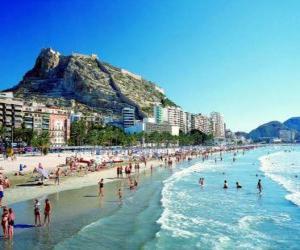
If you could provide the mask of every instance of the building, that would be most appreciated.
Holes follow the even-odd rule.
[[[32,104],[25,104],[22,109],[23,113],[23,119],[24,127],[28,129],[31,129],[37,132],[37,133],[41,133],[43,131],[49,131],[50,112],[47,107],[43,105],[35,103],[30,103]]]
[[[13,97],[13,93],[11,92],[1,92],[0,99],[0,126],[4,127],[6,132],[5,136],[6,140],[10,142],[14,142],[14,135],[13,137],[14,128],[21,128],[23,120],[22,117],[22,111],[23,101],[19,99]]]
[[[187,120],[186,114],[187,113],[182,110],[180,110],[180,118],[179,125],[180,131],[184,132],[182,133],[187,133],[187,125],[186,118]]]
[[[153,114],[155,121],[155,123],[160,124],[161,124],[167,121],[167,109],[162,107],[161,105],[154,105],[153,110]]]
[[[292,130],[282,129],[284,130],[280,130],[279,133],[279,138],[280,138],[282,142],[289,143],[291,143],[295,141],[295,132]]]
[[[23,115],[24,127],[35,131],[39,134],[45,131],[49,132],[50,140],[51,144],[55,146],[59,146],[66,145],[70,137],[70,115],[68,110],[61,109],[56,107],[46,107],[45,105],[36,103],[32,103],[23,105]]]
[[[200,113],[201,114],[192,114],[191,117],[191,129],[199,130],[200,131],[206,134],[210,134],[212,133],[211,122],[210,118]]]
[[[225,138],[225,125],[223,117],[219,112],[212,112],[210,116],[211,122],[211,129],[214,137],[217,138]]]
[[[123,127],[124,129],[128,127],[134,126],[135,122],[135,110],[134,108],[126,107],[122,109],[122,117]]]
[[[127,70],[123,69],[121,69],[121,72],[126,75],[128,75],[136,79],[137,80],[142,80],[142,77],[139,75],[133,73]]]
[[[70,120],[71,124],[74,122],[79,122],[77,121],[83,120],[85,121],[87,126],[92,125],[104,125],[105,122],[103,117],[99,114],[97,113],[93,113],[85,114],[85,115],[80,112],[74,113],[75,112],[71,112],[70,116]]]
[[[60,110],[56,110],[56,112],[51,112],[49,118],[50,118],[49,125],[49,132],[51,140],[51,144],[55,146],[59,146],[66,145],[70,137],[70,120],[68,114],[65,113]]]
[[[168,107],[166,108],[167,112],[167,121],[170,125],[175,126],[181,127],[180,126],[180,122],[182,110],[180,108],[176,107]]]
[[[185,117],[186,126],[185,124],[186,130],[185,134],[186,133],[189,133],[192,129],[192,114],[188,112],[184,112],[185,114],[186,119]]]
[[[134,134],[143,132],[147,133],[158,132],[160,133],[165,132],[169,133],[172,135],[178,136],[179,134],[179,127],[177,126],[173,126],[167,123],[161,124],[154,123],[150,122],[146,122],[142,121],[144,122],[139,122],[137,123],[133,126],[125,128],[125,133],[130,134]]]

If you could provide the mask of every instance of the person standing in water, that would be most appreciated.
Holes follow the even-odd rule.
[[[257,184],[257,189],[259,190],[259,194],[263,193],[262,192],[262,187],[261,180],[260,178]]]
[[[49,199],[46,199],[45,201],[44,216],[44,226],[47,222],[48,226],[50,223],[50,221],[51,207]]]
[[[102,177],[101,180],[98,182],[99,186],[99,196],[104,197],[104,180]]]
[[[41,221],[40,208],[40,204],[38,200],[39,199],[35,199],[34,210],[35,222],[35,226],[41,226]]]
[[[14,234],[14,227],[15,215],[12,209],[13,208],[9,208],[8,213],[8,233],[9,239],[12,239]]]
[[[120,187],[118,190],[118,194],[117,192],[119,200],[122,201],[122,192]]]
[[[239,189],[243,187],[238,183],[240,182],[236,182],[236,188]]]
[[[224,181],[223,189],[228,189],[228,187],[227,180]]]
[[[1,219],[1,224],[3,231],[3,237],[6,238],[8,237],[8,219],[9,213],[7,208],[5,207],[3,207],[3,211]]]

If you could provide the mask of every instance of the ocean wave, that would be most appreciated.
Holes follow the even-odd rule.
[[[187,238],[192,237],[196,237],[199,235],[195,232],[191,232],[189,229],[196,225],[201,225],[205,223],[202,218],[193,218],[185,216],[177,211],[178,209],[182,208],[187,204],[189,204],[189,198],[191,198],[188,192],[180,190],[176,190],[176,183],[193,174],[196,172],[200,172],[208,169],[212,170],[220,165],[210,164],[212,161],[204,163],[197,163],[189,167],[174,173],[173,175],[163,182],[164,186],[162,190],[162,195],[161,202],[163,209],[163,211],[160,217],[156,222],[161,225],[161,229],[167,230],[172,236],[177,237]],[[157,236],[161,235],[158,232]]]
[[[280,159],[285,156],[285,152],[281,151],[272,154],[263,156],[259,158],[261,165],[260,170],[264,172],[267,177],[268,177],[283,187],[287,191],[290,193],[285,196],[285,198],[293,203],[298,206],[300,206],[300,196],[299,183],[297,183],[298,179],[291,179],[296,172],[297,174],[300,169],[294,166],[294,163],[280,162]]]

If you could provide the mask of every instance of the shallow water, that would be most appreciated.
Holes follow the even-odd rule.
[[[13,243],[6,241],[1,241],[3,248],[24,249],[299,249],[300,227],[300,209],[289,195],[295,195],[298,191],[299,183],[295,175],[300,174],[300,147],[294,147],[291,152],[284,152],[288,147],[269,147],[238,154],[236,162],[232,162],[232,154],[223,155],[223,160],[216,163],[211,159],[203,163],[199,160],[183,163],[172,169],[164,168],[158,168],[151,174],[140,174],[139,180],[140,186],[135,192],[124,188],[124,198],[121,204],[116,195],[116,190],[126,184],[120,182],[109,183],[105,185],[106,198],[100,203],[96,186],[62,192],[48,196],[53,206],[53,221],[49,227],[42,228],[16,229],[16,234]],[[17,224],[26,223],[31,223],[33,219],[33,206],[32,201],[18,203],[13,206],[17,215]],[[259,196],[256,186],[258,178],[262,179],[263,193]],[[261,166],[261,157],[266,155],[273,164]],[[277,180],[272,174],[288,180],[290,185],[285,185]],[[205,185],[202,189],[197,182],[200,177],[205,177]],[[229,190],[223,190],[222,186],[225,179],[229,182]],[[235,187],[236,180],[244,187],[238,191]]]

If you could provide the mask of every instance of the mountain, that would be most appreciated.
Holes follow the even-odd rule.
[[[271,122],[264,124],[251,131],[248,135],[249,137],[250,138],[255,141],[259,140],[263,138],[272,138],[279,137],[279,131],[283,129],[290,129],[279,121],[271,121]]]
[[[135,107],[137,118],[142,118],[152,114],[153,105],[157,103],[166,104],[176,106],[176,104],[171,101],[166,97],[161,89],[155,84],[146,80],[139,76],[125,70],[118,68],[99,60],[96,55],[90,55],[74,54],[66,56],[49,48],[42,49],[36,60],[34,67],[26,73],[21,81],[14,87],[6,91],[13,91],[15,96],[30,101],[42,102],[51,105],[57,105],[67,107],[72,107],[81,111],[95,111],[105,114],[113,114],[120,117],[123,107]]]
[[[300,132],[300,117],[293,117],[289,119],[284,122],[283,124],[290,129],[292,129],[298,132],[299,134]]]

